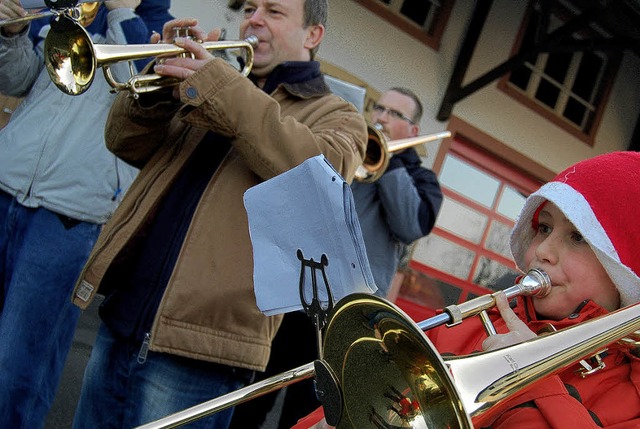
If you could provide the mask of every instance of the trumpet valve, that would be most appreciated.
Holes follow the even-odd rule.
[[[174,40],[178,38],[187,38],[193,40],[195,39],[190,33],[190,27],[186,26],[179,26],[173,28],[174,36]],[[189,57],[194,58],[194,56],[190,51],[186,51],[177,55],[178,58],[185,58]]]

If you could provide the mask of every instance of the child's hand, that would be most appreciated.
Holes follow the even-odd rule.
[[[492,335],[485,339],[482,346],[484,351],[494,350],[523,342],[536,337],[536,334],[528,328],[524,322],[520,320],[510,307],[504,293],[499,293],[496,297],[496,305],[510,332],[503,334]]]

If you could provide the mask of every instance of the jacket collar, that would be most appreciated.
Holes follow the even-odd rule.
[[[542,328],[551,324],[554,328],[558,330],[581,323],[588,320],[607,314],[609,312],[591,300],[587,300],[581,303],[568,317],[561,320],[550,320],[539,318],[534,309],[533,300],[529,297],[519,297],[518,310],[525,313],[525,320],[528,320],[530,328],[535,332],[537,329]]]
[[[316,61],[293,61],[283,63],[277,66],[268,77],[263,88],[266,93],[270,94],[281,86],[291,94],[303,98],[307,98],[325,95],[331,92],[320,71],[320,64]]]

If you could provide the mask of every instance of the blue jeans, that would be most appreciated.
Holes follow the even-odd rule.
[[[43,208],[36,209],[24,207],[8,194],[0,191],[0,428],[41,428],[53,401],[68,352],[71,346],[80,311],[71,301],[72,291],[77,278],[99,233],[99,225],[83,222],[64,225],[60,217],[54,213]]]
[[[142,425],[202,403],[247,385],[253,378],[255,372],[247,370],[161,353],[149,351],[144,359],[139,358],[141,342],[118,339],[103,322],[100,327],[84,376],[83,385],[73,425],[73,429],[95,429],[99,428],[128,429]],[[223,429],[228,427],[234,410],[230,408],[182,426],[191,429],[198,428]]]

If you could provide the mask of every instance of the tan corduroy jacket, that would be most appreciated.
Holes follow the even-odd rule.
[[[222,60],[216,58],[180,85],[181,104],[164,102],[145,109],[133,98],[121,93],[113,107],[106,128],[107,145],[117,156],[142,169],[115,214],[105,226],[77,283],[73,298],[75,304],[85,309],[100,288],[126,274],[120,268],[127,262],[136,239],[144,229],[149,217],[191,154],[209,130],[232,139],[232,147],[209,182],[198,204],[155,319],[151,333],[150,349],[207,361],[262,371],[268,360],[271,342],[280,323],[280,317],[266,317],[257,308],[253,288],[253,259],[243,195],[247,189],[298,165],[310,157],[323,154],[346,179],[350,180],[363,158],[367,142],[366,121],[352,105],[331,94],[321,78],[304,83],[281,85],[269,96]]]

